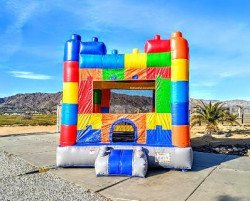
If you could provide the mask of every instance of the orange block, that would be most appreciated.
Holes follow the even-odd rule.
[[[146,69],[137,68],[139,69],[133,68],[127,68],[129,69],[125,69],[125,80],[144,80],[148,79],[146,78],[147,76]]]
[[[189,59],[189,49],[187,40],[183,38],[181,32],[176,32],[174,33],[173,33],[170,41],[171,45],[171,55],[172,59]]]
[[[145,144],[146,142],[146,114],[142,114],[138,115],[139,117],[138,119],[137,117],[136,123],[138,130],[138,134],[137,143]]]
[[[80,75],[79,73],[80,79],[81,80],[87,80],[88,77],[92,77],[93,79],[93,81],[101,81],[102,79],[102,69],[80,69]]]
[[[103,114],[102,116],[102,120],[101,137],[101,142],[106,143],[110,142],[110,130],[113,123],[121,116],[123,115],[115,114]]]
[[[174,146],[185,148],[183,147],[189,147],[190,145],[190,129],[189,125],[172,125],[172,141]]]

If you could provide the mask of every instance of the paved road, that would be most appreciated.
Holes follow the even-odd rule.
[[[76,168],[54,169],[56,157],[56,149],[58,142],[58,134],[42,134],[37,135],[16,136],[0,137],[0,151],[5,151],[15,155],[29,163],[37,169],[43,167],[47,167],[51,168],[48,174],[52,175],[72,183],[85,189],[89,189],[91,193],[95,192],[113,200],[161,200],[180,201],[184,200],[193,201],[226,201],[235,200],[250,201],[250,158],[197,152],[194,153],[194,163],[192,171],[185,172],[170,170],[161,170],[157,169],[149,171],[146,179],[138,178],[116,177],[96,177],[93,168]],[[40,175],[45,173],[36,173]]]

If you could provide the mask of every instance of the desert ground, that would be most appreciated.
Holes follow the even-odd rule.
[[[4,126],[0,127],[0,136],[11,135],[25,134],[38,133],[53,133],[57,132],[57,128],[56,125],[52,125],[54,126]]]
[[[250,125],[248,126],[220,126],[220,131],[218,134],[210,136],[204,135],[204,131],[205,127],[203,126],[198,126],[191,128],[191,145],[195,151],[208,152],[214,153],[233,154],[243,156],[250,156]],[[20,135],[25,135],[37,133],[43,134],[44,133],[56,133],[57,129],[56,125],[52,126],[6,126],[0,127],[0,136],[17,135],[22,134]]]
[[[221,126],[219,127],[220,131],[217,135],[213,134],[212,136],[206,135],[204,135],[205,126],[197,126],[192,128],[191,131],[191,144],[194,150],[204,152],[220,153],[227,154],[231,154],[243,156],[250,156],[250,128],[249,124],[244,126]]]

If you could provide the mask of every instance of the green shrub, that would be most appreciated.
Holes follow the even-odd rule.
[[[56,125],[57,116],[54,114],[43,114],[41,115],[31,115],[27,116],[15,115],[0,115],[0,126],[8,126],[6,125],[12,126],[16,125],[23,126],[41,126]]]

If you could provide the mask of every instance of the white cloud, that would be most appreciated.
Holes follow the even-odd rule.
[[[231,55],[230,59],[240,55],[241,58],[248,57],[250,50],[250,42],[249,40],[250,28],[247,22],[241,21],[225,19],[224,16],[219,17],[207,16],[200,14],[195,14],[188,10],[183,10],[181,6],[177,6],[164,2],[164,4],[151,2],[147,2],[143,4],[132,1],[124,1],[120,0],[114,1],[94,1],[88,0],[83,3],[75,2],[76,6],[70,6],[62,4],[61,3],[60,8],[76,17],[76,23],[85,30],[100,32],[102,33],[107,32],[111,34],[114,29],[122,29],[127,32],[138,32],[145,36],[151,34],[160,33],[164,39],[170,37],[170,33],[178,30],[183,31],[184,36],[189,40],[191,51],[193,47],[198,48],[201,54],[208,56],[208,51],[216,55],[216,59],[220,58],[220,54],[227,55]],[[209,64],[212,60],[206,60]],[[193,59],[192,54],[191,55],[191,59]],[[138,38],[138,35],[134,37]]]
[[[118,28],[133,32],[137,30],[147,35],[153,33],[161,33],[165,39],[169,37],[171,32],[179,29],[183,31],[185,36],[189,39],[191,47],[194,46],[204,49],[208,49],[215,52],[237,52],[242,53],[250,52],[250,45],[248,37],[250,33],[250,28],[243,22],[231,21],[227,21],[223,18],[221,19],[199,15],[198,17],[187,10],[183,11],[181,7],[174,6],[169,3],[164,2],[164,4],[148,2],[144,4],[138,3],[134,1],[124,1],[120,0],[114,1],[72,1],[72,4],[60,3],[62,2],[49,0],[41,2],[36,2],[32,1],[25,4],[18,1],[12,1],[8,5],[9,10],[14,13],[16,19],[8,28],[6,32],[10,32],[16,35],[15,43],[16,49],[20,48],[21,34],[22,28],[29,20],[33,16],[43,12],[48,12],[52,13],[54,9],[58,9],[68,13],[70,18],[74,19],[74,24],[77,24],[78,30],[85,29],[83,30],[102,32],[111,32]],[[15,51],[15,48],[7,48],[8,51]],[[237,39],[240,35],[240,40],[242,45],[240,45]]]
[[[227,55],[215,56],[208,55],[204,55],[201,57],[198,56],[192,59],[190,63],[191,76],[208,77],[215,79],[233,77],[233,76],[250,75],[250,70],[249,66],[250,60],[249,55],[248,57],[247,54],[236,58],[230,58],[232,59],[227,58]]]
[[[52,77],[48,75],[42,74],[36,74],[32,72],[22,71],[9,71],[10,74],[14,77],[26,79],[41,80],[47,80],[52,79]]]
[[[213,87],[217,85],[219,83],[215,81],[205,81],[203,80],[199,82],[191,82],[190,85],[191,87],[195,87],[199,88],[204,87]]]
[[[228,72],[224,72],[218,75],[222,78],[225,78],[232,77],[238,74],[235,74],[237,73]]]
[[[248,36],[250,35],[250,26],[246,23],[246,19],[238,20],[234,17],[207,15],[197,12],[192,12],[189,8],[185,9],[180,5],[166,2],[162,3],[148,2],[142,4],[136,1],[94,1],[90,0],[82,1],[74,1],[70,4],[54,0],[45,0],[41,2],[33,1],[24,3],[17,0],[7,2],[7,7],[13,18],[7,27],[6,31],[0,36],[0,41],[12,41],[4,44],[0,48],[1,59],[16,52],[21,48],[25,49],[28,52],[32,52],[33,56],[42,56],[52,59],[55,57],[50,50],[44,52],[45,47],[22,47],[22,32],[24,27],[34,15],[49,15],[55,11],[59,11],[63,14],[67,15],[75,28],[70,28],[69,32],[75,31],[82,35],[84,41],[87,35],[94,32],[99,33],[103,36],[108,33],[111,36],[105,42],[111,44],[107,48],[122,48],[118,51],[129,52],[135,42],[123,42],[122,37],[113,33],[117,29],[122,30],[124,35],[129,34],[133,39],[133,33],[136,40],[145,37],[145,40],[157,33],[161,34],[163,38],[169,38],[171,32],[178,30],[182,31],[184,36],[189,40],[191,55],[190,73],[191,77],[190,85],[197,89],[197,93],[204,88],[211,89],[216,86],[220,86],[221,82],[227,78],[237,76],[237,77],[250,75],[250,70],[249,66],[250,60],[249,56],[250,52],[250,41]],[[203,94],[210,97],[210,91]],[[139,48],[143,47],[140,41]],[[67,25],[62,23],[62,27]],[[55,31],[53,29],[45,31]],[[26,77],[31,75],[21,75]],[[228,83],[229,87],[233,83]],[[63,54],[59,52],[57,55]]]

